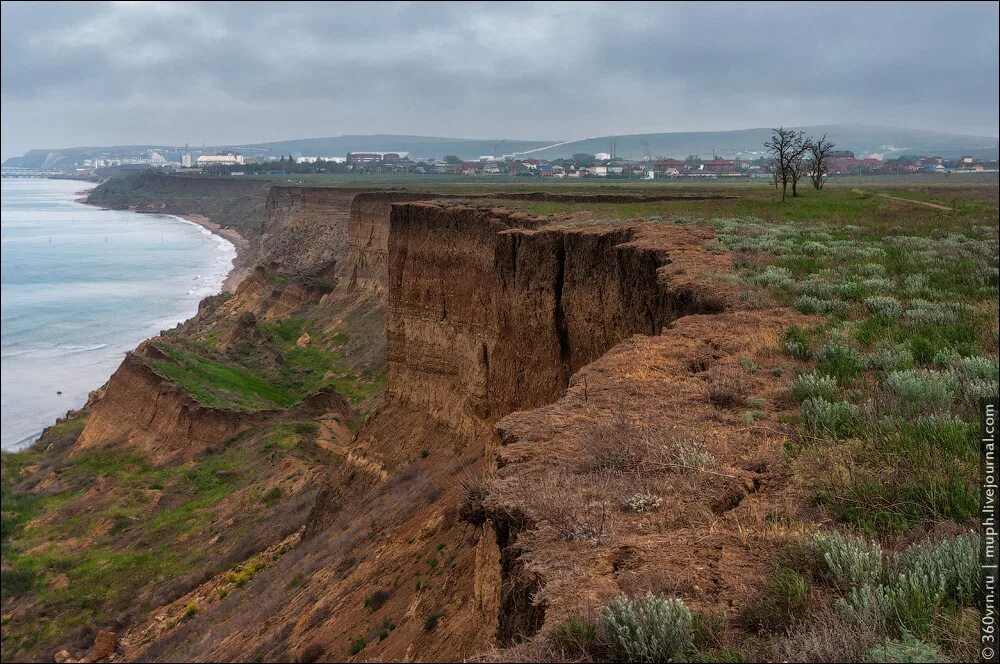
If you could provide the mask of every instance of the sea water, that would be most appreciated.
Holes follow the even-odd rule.
[[[90,184],[64,180],[3,178],[0,214],[2,333],[0,397],[2,448],[7,450],[25,446],[58,417],[84,404],[89,391],[102,385],[120,364],[125,352],[135,347],[139,342],[192,316],[202,298],[219,292],[236,254],[232,244],[198,225],[170,215],[103,210],[76,202]]]

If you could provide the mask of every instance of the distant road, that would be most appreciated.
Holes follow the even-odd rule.
[[[914,205],[947,211],[954,211],[952,207],[934,203],[887,195],[888,194],[877,194],[881,197],[887,199]]]

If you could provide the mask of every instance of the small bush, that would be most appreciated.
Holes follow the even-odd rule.
[[[662,456],[666,462],[675,466],[682,472],[709,470],[718,466],[718,460],[706,449],[702,441],[694,438],[682,437],[661,448]]]
[[[356,655],[362,651],[367,645],[367,638],[363,635],[358,635],[352,642],[349,651],[351,656]]]
[[[838,533],[816,535],[810,543],[823,563],[825,577],[844,591],[856,586],[877,584],[883,576],[882,551],[877,542],[854,537],[846,537]]]
[[[368,595],[364,600],[363,605],[373,613],[377,611],[390,599],[392,595],[391,591],[380,589]]]
[[[935,645],[924,642],[909,635],[904,635],[901,640],[887,640],[869,649],[865,658],[866,662],[879,664],[884,663],[929,663],[946,661],[940,651]]]
[[[857,406],[846,402],[830,402],[822,398],[814,398],[802,403],[801,416],[803,425],[807,431],[816,436],[825,435],[836,439],[848,437],[857,431],[859,423],[860,412]]]
[[[433,612],[426,618],[424,626],[425,631],[429,632],[435,630],[442,616],[441,612]]]
[[[817,356],[818,367],[821,373],[835,378],[842,385],[846,385],[859,373],[867,367],[867,362],[864,356],[852,347],[833,342],[823,347]]]
[[[898,318],[901,314],[903,309],[902,305],[895,297],[881,295],[865,298],[864,303],[866,308],[872,315],[890,319]]]
[[[638,513],[643,513],[655,510],[659,507],[662,502],[662,498],[653,494],[645,492],[638,492],[624,501],[623,506],[627,510]]]
[[[980,582],[979,549],[978,537],[973,535],[913,545],[901,554],[898,561],[908,574],[918,577],[931,579],[931,586],[943,588],[946,597],[962,605],[972,606],[979,595]]]
[[[808,337],[805,331],[797,326],[790,326],[785,334],[783,347],[786,354],[801,360],[807,360],[811,358],[812,354]]]
[[[552,642],[562,650],[585,657],[594,651],[597,641],[597,633],[595,625],[588,621],[574,616],[556,626],[552,633]]]
[[[908,633],[922,635],[926,633],[944,595],[944,588],[942,582],[921,574],[900,574],[890,583],[876,586],[866,585],[853,588],[846,596],[836,601],[837,609],[854,621],[881,629],[888,629],[898,634]]]
[[[892,371],[912,368],[914,364],[915,360],[912,352],[908,346],[904,344],[879,344],[868,357],[869,364],[874,369],[885,371]]]
[[[955,389],[954,376],[949,372],[942,372],[924,369],[911,369],[891,372],[884,381],[884,387],[896,397],[901,407],[907,411],[920,411],[926,409],[937,411],[946,410],[954,399]]]
[[[199,609],[199,605],[195,602],[189,602],[185,607],[182,618],[184,619],[188,619],[196,615]]]
[[[751,281],[757,285],[781,288],[790,286],[794,281],[791,271],[786,268],[777,266],[768,266],[763,272],[752,277]]]
[[[837,392],[837,383],[835,379],[829,376],[821,375],[814,372],[807,374],[803,374],[793,381],[790,389],[793,396],[800,402],[815,398],[821,398],[831,402],[836,398]]]
[[[670,661],[689,647],[693,637],[691,612],[680,599],[661,597],[648,593],[643,597],[632,598],[621,596],[609,602],[602,612],[602,625],[604,633],[615,659],[622,662],[663,662]]]

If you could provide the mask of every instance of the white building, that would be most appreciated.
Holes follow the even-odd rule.
[[[197,164],[200,168],[202,166],[221,165],[228,165],[245,164],[243,155],[237,154],[224,154],[222,155],[202,155],[197,158]]]
[[[192,167],[192,155],[189,153],[183,153],[181,156],[181,164],[183,168],[188,168]]]
[[[606,161],[611,159],[610,153],[601,152],[594,154],[594,158],[599,161]]]

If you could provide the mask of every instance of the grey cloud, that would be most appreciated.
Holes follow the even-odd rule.
[[[137,143],[235,143],[348,133],[413,133],[434,135],[558,139],[605,134],[837,122],[859,122],[997,135],[998,12],[996,3],[720,4],[460,3],[156,3],[3,3],[2,8],[3,157],[34,147]]]

